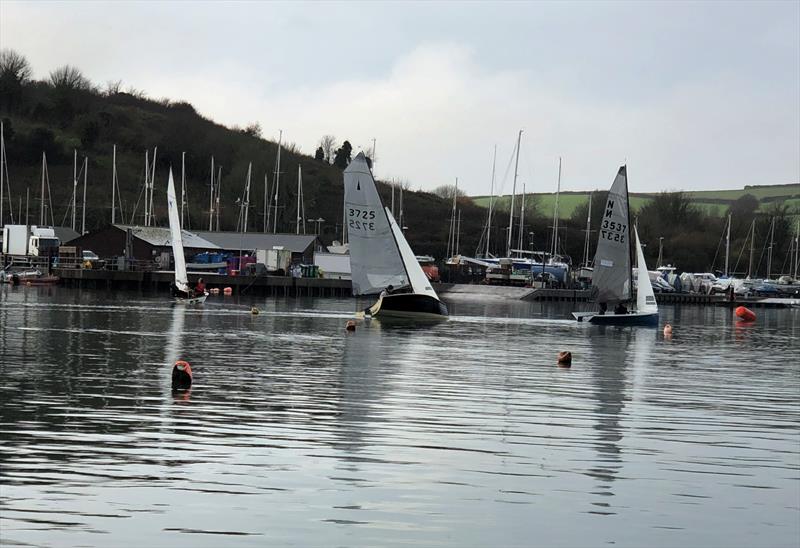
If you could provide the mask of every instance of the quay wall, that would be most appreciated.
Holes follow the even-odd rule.
[[[346,298],[352,296],[350,280],[319,278],[296,278],[281,276],[234,276],[212,273],[190,274],[191,282],[202,276],[208,288],[231,288],[234,294],[242,295],[296,297],[305,296]],[[148,271],[102,270],[67,268],[53,268],[52,273],[60,278],[60,282],[63,286],[87,289],[129,289],[167,293],[175,275],[170,271]],[[434,288],[440,295],[455,298],[492,298],[546,302],[586,302],[591,298],[588,290],[525,288],[513,288],[480,284],[434,283]],[[655,295],[658,303],[665,304],[721,305],[728,306],[742,304],[746,306],[756,306],[759,301],[738,299],[733,303],[727,301],[723,295],[708,295],[684,293],[660,293]]]

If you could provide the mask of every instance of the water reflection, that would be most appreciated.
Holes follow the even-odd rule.
[[[122,544],[206,546],[302,543],[308,545],[523,545],[533,538],[547,546],[616,545],[756,545],[761,538],[776,546],[792,545],[798,539],[800,410],[795,406],[800,388],[800,322],[792,311],[764,311],[764,322],[739,330],[726,310],[700,306],[665,310],[665,317],[679,318],[670,342],[653,329],[586,327],[562,320],[570,310],[525,303],[459,304],[451,321],[435,326],[360,324],[355,334],[343,331],[354,305],[350,300],[273,300],[256,302],[263,314],[250,316],[248,304],[213,298],[202,308],[171,307],[159,299],[127,294],[0,290],[0,497],[3,544],[106,546],[112,536]],[[195,373],[193,389],[173,398],[169,369],[178,358],[191,362]],[[554,354],[569,348],[575,356],[571,371],[556,368]],[[712,525],[699,529],[691,525],[701,511]]]

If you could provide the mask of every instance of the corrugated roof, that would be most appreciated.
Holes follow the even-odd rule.
[[[114,226],[123,231],[132,230],[133,236],[142,240],[154,246],[171,246],[171,236],[169,228],[159,227],[143,227],[118,224]],[[185,248],[216,250],[220,249],[220,246],[200,236],[196,233],[182,230],[183,244]]]
[[[224,250],[241,250],[249,251],[271,249],[278,247],[298,253],[303,253],[316,242],[316,235],[276,234],[197,231],[198,236],[214,243]]]

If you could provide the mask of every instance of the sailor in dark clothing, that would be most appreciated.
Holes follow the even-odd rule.
[[[627,309],[623,303],[619,303],[615,308],[614,313],[618,315],[623,315],[628,313]]]

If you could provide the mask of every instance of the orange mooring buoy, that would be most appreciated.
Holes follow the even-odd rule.
[[[172,372],[172,389],[186,389],[190,387],[192,383],[192,372],[190,364],[185,361],[180,360],[175,362]]]
[[[741,321],[748,322],[752,322],[756,320],[756,316],[754,312],[744,306],[740,306],[735,309],[735,314]]]
[[[557,360],[557,366],[567,368],[571,367],[571,361],[572,357],[571,352],[567,351],[562,351],[558,353]]]
[[[667,323],[664,328],[663,330],[663,334],[665,338],[670,338],[672,337],[673,329],[671,325],[672,324]]]
[[[351,320],[348,320],[346,324],[346,330],[349,331],[355,331],[356,329],[356,325],[355,321]]]
[[[223,290],[223,294],[226,295],[232,295],[233,290],[232,287],[225,287]]]

